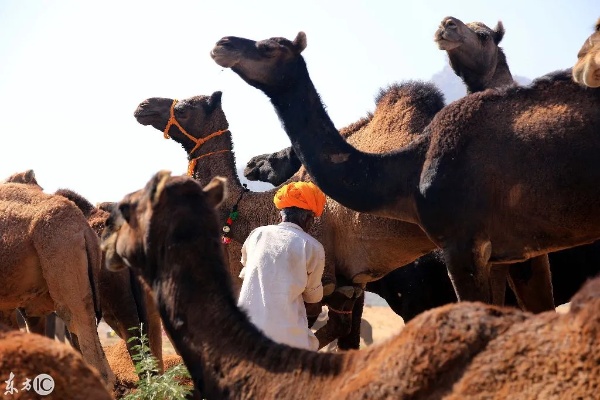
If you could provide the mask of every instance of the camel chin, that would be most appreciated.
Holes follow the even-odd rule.
[[[438,47],[438,49],[446,51],[449,51],[455,49],[461,45],[461,42],[454,41],[450,41],[442,38],[443,39],[436,40],[436,43]]]
[[[215,63],[224,68],[232,68],[237,64],[237,60],[230,55],[225,53],[222,48],[216,48],[212,50],[210,54]]]

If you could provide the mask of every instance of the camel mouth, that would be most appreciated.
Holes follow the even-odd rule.
[[[139,123],[143,125],[150,125],[155,118],[160,116],[160,113],[156,111],[144,109],[142,108],[138,108],[134,113],[134,117],[137,121]]]
[[[221,44],[217,44],[210,53],[211,58],[220,66],[224,68],[231,68],[237,64],[238,60],[233,56],[234,50],[231,45],[227,46]]]
[[[434,40],[440,50],[444,50],[446,51],[454,49],[460,46],[461,42],[453,40],[450,40],[441,36],[439,37],[435,37]]]

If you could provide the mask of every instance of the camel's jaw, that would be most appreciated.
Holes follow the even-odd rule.
[[[460,46],[463,42],[462,37],[455,32],[454,31],[450,32],[443,28],[439,28],[436,32],[434,36],[434,41],[437,45],[440,50],[449,51],[454,49]]]
[[[573,80],[578,84],[592,88],[596,88],[600,87],[600,50],[590,53],[579,59],[573,68]]]
[[[173,100],[164,98],[151,98],[140,103],[134,112],[134,118],[142,125],[164,126],[169,119],[168,115]]]
[[[232,49],[217,44],[212,50],[210,54],[213,60],[220,66],[224,68],[231,68],[238,64],[240,58],[238,52]]]

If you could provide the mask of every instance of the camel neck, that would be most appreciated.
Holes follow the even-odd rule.
[[[461,53],[449,55],[450,64],[455,73],[462,79],[466,87],[468,95],[488,89],[512,85],[514,81],[506,60],[504,52],[500,49],[498,49],[495,65],[491,69],[488,65],[469,64],[463,62],[465,55]]]
[[[269,398],[277,386],[285,398],[302,398],[297,396],[288,397],[285,393],[301,392],[303,387],[310,387],[318,392],[326,390],[325,380],[340,372],[345,356],[312,352],[274,343],[265,337],[236,305],[231,288],[230,278],[224,265],[218,241],[208,244],[205,237],[175,249],[167,249],[160,270],[164,272],[153,284],[165,328],[190,372],[196,386],[207,399]],[[207,254],[215,254],[212,259]]]
[[[326,194],[346,207],[356,211],[391,217],[415,223],[417,219],[414,204],[414,198],[418,185],[418,179],[425,155],[426,146],[414,143],[393,153],[375,154],[361,152],[346,142],[335,127],[324,108],[320,98],[309,76],[304,64],[300,78],[290,87],[284,91],[273,93],[266,92],[275,108],[292,143],[294,150],[314,181]],[[389,198],[396,198],[392,207],[386,206],[390,204]],[[416,141],[429,140],[427,136]]]

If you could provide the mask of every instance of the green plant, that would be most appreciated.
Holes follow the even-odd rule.
[[[136,390],[124,397],[123,400],[161,400],[165,399],[182,400],[187,398],[192,394],[192,389],[179,381],[183,378],[190,378],[190,374],[185,366],[181,364],[172,367],[163,373],[162,375],[158,374],[158,363],[155,357],[151,353],[149,348],[147,335],[143,332],[143,324],[138,327],[133,327],[128,330],[139,330],[139,336],[135,336],[129,339],[128,342],[136,341],[140,343],[132,347],[138,353],[133,358],[136,373],[139,377]]]

